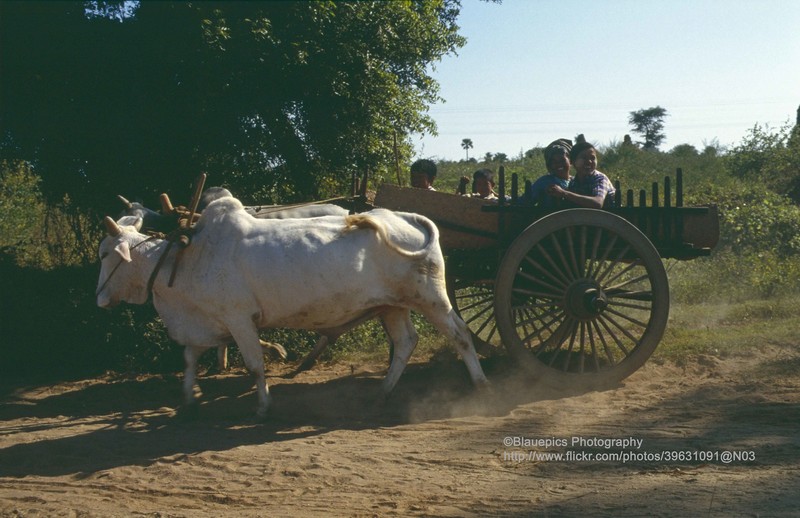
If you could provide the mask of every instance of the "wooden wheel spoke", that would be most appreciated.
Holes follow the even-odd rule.
[[[555,341],[556,350],[559,346],[563,339],[559,332],[563,325],[563,320],[564,314],[553,317],[548,321],[542,323],[542,327],[538,328],[532,325],[533,330],[529,333],[526,333],[522,340],[523,343],[528,343],[534,337],[539,338],[540,344],[538,348],[540,352]],[[552,325],[561,321],[562,323],[554,332],[551,328]],[[551,335],[547,338],[543,338],[543,334],[546,330]],[[531,322],[536,319],[531,319],[526,322]],[[525,325],[522,329],[526,329]]]
[[[614,341],[619,349],[623,352],[626,357],[629,355],[629,352],[620,339],[607,324],[604,319],[600,318],[599,321],[602,326],[605,330],[611,337]]]
[[[490,342],[497,333],[497,329],[496,320],[492,320],[492,326],[490,330],[486,339],[486,342]]]
[[[494,332],[496,326],[495,321],[495,316],[493,311],[478,328],[473,332],[478,335],[489,325],[492,324],[492,332],[490,333],[490,337]],[[493,305],[492,308],[493,310]]]
[[[586,256],[587,234],[588,230],[586,226],[582,226],[581,229],[579,255],[580,275],[581,277],[585,276],[586,272]]]
[[[621,299],[641,301],[652,302],[654,299],[654,295],[651,290],[633,291],[627,291],[623,290],[619,291],[615,289],[609,289],[603,290],[610,299]]]
[[[459,306],[459,311],[463,313],[478,306],[485,305],[493,305],[494,296],[488,296],[479,299],[463,307]]]
[[[619,265],[624,257],[630,250],[630,246],[626,245],[618,255],[614,261],[610,261],[608,265],[601,274],[596,276],[595,279],[597,282],[602,284],[605,277]]]
[[[578,355],[578,373],[584,373],[586,350],[586,338],[587,333],[586,331],[587,327],[586,322],[582,321],[580,323],[580,349]]]
[[[514,306],[513,305],[513,309],[527,309],[532,310],[546,308],[560,307],[560,305],[552,301],[545,301],[543,302],[529,303],[521,304]]]
[[[518,320],[516,323],[517,327],[521,325],[529,324],[533,324],[536,320],[544,323],[546,318],[550,318],[554,315],[563,314],[560,308],[554,308],[551,310],[536,314],[531,315],[526,312],[526,307],[519,307],[514,310],[526,313],[526,318],[522,320]],[[548,324],[544,324],[545,328]],[[552,323],[553,319],[549,322]]]
[[[609,322],[614,325],[614,327],[628,338],[632,342],[636,345],[638,345],[638,339],[626,329],[618,323],[615,319],[611,318],[606,314],[605,314],[600,317],[602,322]],[[623,349],[627,356],[628,352],[627,349]]]
[[[575,278],[574,275],[575,275],[574,271],[570,271],[568,267],[569,264],[564,254],[561,244],[557,239],[554,232],[550,237],[554,249],[557,253],[558,257],[563,265],[565,265],[565,271],[568,275],[570,280]]]
[[[615,310],[609,307],[606,308],[606,313],[610,313],[630,322],[644,329],[647,327],[647,323],[642,322],[632,317],[621,312]]]
[[[565,228],[565,230],[569,259],[570,259],[574,274],[576,278],[582,277],[582,268],[579,268],[575,252],[575,246],[573,236],[573,231],[572,227]]]
[[[598,324],[596,320],[592,320],[592,324],[598,337],[599,337],[601,342],[609,364],[613,366],[615,362],[613,355],[605,339],[604,335],[600,329]]]
[[[644,311],[649,311],[653,308],[650,306],[645,306],[627,303],[616,301],[613,299],[609,300],[609,305],[615,307],[621,307]]]
[[[567,284],[560,279],[556,277],[553,273],[540,265],[539,263],[528,256],[525,256],[524,260],[540,272],[547,276],[552,280],[558,285],[560,289],[566,289]]]
[[[596,267],[591,273],[586,276],[590,277],[597,277],[597,274],[602,266],[608,259],[608,257],[616,245],[619,236],[615,234],[611,237],[611,241],[607,244],[601,257],[596,261],[595,260]],[[593,256],[596,257],[596,254]]]
[[[570,279],[562,269],[561,266],[557,265],[548,252],[544,248],[541,244],[537,244],[536,247],[537,252],[541,254],[545,259],[551,267],[551,271],[555,274],[560,274],[560,279],[565,286],[569,284]]]
[[[588,337],[591,350],[591,356],[593,361],[595,372],[600,372],[600,364],[598,356],[598,351],[596,346],[594,334],[593,329],[593,321],[591,321],[587,326]]]
[[[476,320],[480,318],[487,313],[494,310],[494,305],[489,305],[486,307],[469,317],[469,319],[465,319],[465,323],[468,325]]]
[[[564,358],[563,371],[567,371],[569,367],[569,363],[571,356],[572,351],[574,347],[579,325],[578,321],[574,321],[572,326],[568,349],[565,351]],[[554,354],[551,360],[551,367],[557,357],[557,354]]]
[[[544,292],[532,291],[521,288],[513,288],[512,293],[516,295],[521,295],[527,297],[534,297],[547,300],[554,301],[551,303],[555,304],[561,298],[559,294],[550,292]]]
[[[641,259],[637,259],[618,272],[612,277],[608,279],[603,283],[606,285],[611,285],[621,277],[637,267],[641,265]],[[625,280],[621,283],[610,288],[612,289],[616,289],[648,278],[647,272],[635,278]]]
[[[588,259],[589,264],[585,273],[585,277],[592,278],[595,272],[595,267],[599,267],[603,260],[598,260],[598,253],[600,245],[603,232],[599,228],[595,230],[595,234],[590,255]]]
[[[519,322],[518,327],[521,326],[523,332],[521,342],[529,346],[533,337],[536,337],[540,343],[544,342],[542,335],[546,330],[551,332],[549,326],[537,329],[532,323],[530,332],[529,329],[528,324],[534,320],[530,315],[529,311],[523,308],[518,312],[526,317],[515,320]]]
[[[564,290],[564,286],[555,286],[541,279],[542,278],[535,277],[523,271],[520,271],[519,276],[529,280],[533,282],[533,285],[540,285],[550,290],[554,293],[563,292]]]

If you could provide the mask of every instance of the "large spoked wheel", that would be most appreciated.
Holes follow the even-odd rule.
[[[647,237],[627,221],[611,213],[592,209],[570,209],[546,216],[525,229],[514,241],[501,261],[495,284],[495,316],[502,341],[513,357],[536,378],[556,388],[594,389],[612,385],[633,373],[649,358],[663,336],[669,314],[669,290],[667,276],[659,254]]]

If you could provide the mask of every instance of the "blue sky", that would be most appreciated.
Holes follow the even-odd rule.
[[[627,120],[631,111],[658,105],[666,108],[664,151],[684,142],[701,148],[716,141],[723,146],[736,145],[756,123],[776,128],[794,121],[800,101],[800,1],[792,0],[546,0],[504,0],[501,4],[463,0],[459,25],[468,42],[456,56],[446,56],[432,71],[446,102],[434,105],[429,112],[438,125],[439,135],[414,139],[417,157],[463,159],[462,139],[471,138],[474,144],[470,157],[500,152],[513,156],[561,137],[573,138],[581,132],[598,146],[620,141],[630,130]]]

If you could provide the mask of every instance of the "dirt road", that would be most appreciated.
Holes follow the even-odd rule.
[[[106,378],[25,388],[5,388],[0,409],[0,514],[11,516],[328,516],[409,516],[797,516],[800,502],[800,359],[799,349],[770,347],[746,357],[727,358],[701,357],[684,367],[651,362],[616,389],[582,394],[554,394],[515,378],[513,369],[499,361],[484,363],[495,390],[489,396],[472,393],[463,365],[452,357],[410,366],[388,402],[380,396],[381,366],[326,365],[290,381],[269,370],[274,404],[266,424],[252,421],[255,398],[246,375],[223,375],[199,379],[204,395],[198,418],[189,422],[175,415],[181,392],[179,377]]]

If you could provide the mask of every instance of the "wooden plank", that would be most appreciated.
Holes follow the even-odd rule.
[[[683,210],[679,212],[682,222],[682,241],[686,243],[690,243],[697,248],[707,248],[712,249],[718,244],[720,233],[718,210],[716,206],[710,206],[707,213],[692,212]]]
[[[498,214],[480,211],[482,206],[496,204],[491,201],[428,190],[393,186],[389,184],[384,184],[379,187],[375,199],[376,206],[399,211],[418,213],[430,218],[436,223],[440,231],[440,244],[444,250],[489,248],[495,246],[497,242],[496,234],[498,229]]]

